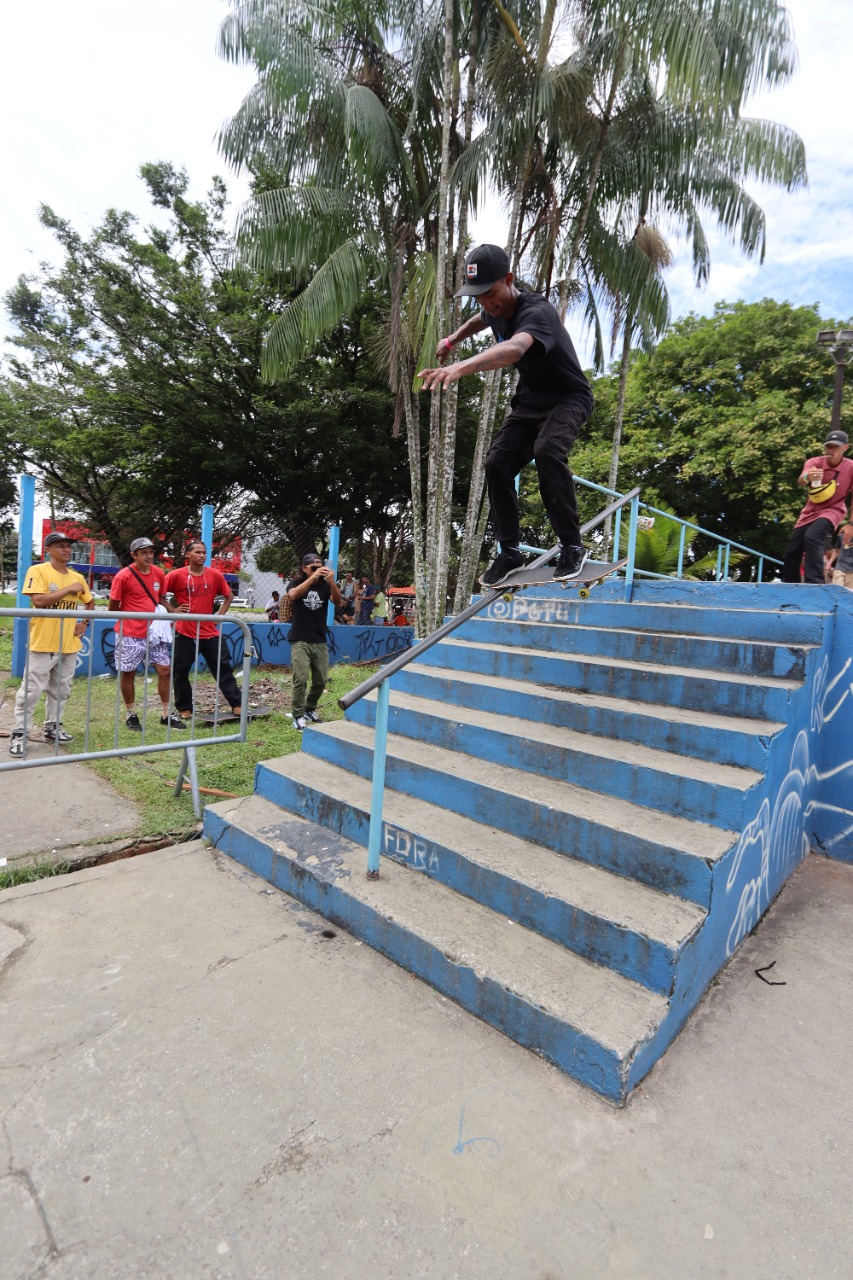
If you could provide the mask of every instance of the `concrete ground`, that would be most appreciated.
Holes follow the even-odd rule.
[[[20,769],[0,772],[0,858],[6,858],[10,864],[19,859],[28,862],[34,859],[60,861],[81,854],[78,846],[109,843],[137,834],[140,824],[137,808],[83,764]],[[10,763],[8,734],[14,723],[14,690],[0,691],[0,764]],[[27,759],[53,756],[56,747],[41,740],[41,720],[38,716],[27,747]]]
[[[624,1109],[614,1108],[219,854],[195,843],[0,893],[0,1097],[0,1271],[5,1280],[257,1280],[313,1277],[548,1280],[845,1277],[853,1273],[853,1102],[848,1080],[853,1047],[853,868],[812,857],[796,875],[756,934],[749,938],[673,1047]]]

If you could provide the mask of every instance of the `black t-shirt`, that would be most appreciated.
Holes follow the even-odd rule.
[[[310,643],[326,643],[327,617],[327,607],[331,594],[330,584],[324,579],[318,579],[301,598],[292,599],[292,625],[287,638],[290,643],[300,641]],[[305,581],[305,577],[298,577],[288,581],[286,588],[288,592]]]
[[[515,313],[510,318],[498,319],[483,310],[482,317],[491,328],[498,341],[508,340],[518,332],[525,332],[535,339],[534,343],[516,364],[519,379],[511,408],[519,412],[539,412],[553,408],[557,404],[573,401],[582,401],[591,413],[593,402],[591,387],[580,366],[575,349],[557,311],[543,295],[521,291]]]

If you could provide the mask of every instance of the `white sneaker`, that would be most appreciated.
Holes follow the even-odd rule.
[[[293,719],[293,725],[297,730],[302,731],[306,726],[306,720],[305,716],[295,716]]]
[[[15,757],[21,757],[24,753],[24,735],[22,731],[12,731],[9,750],[11,755]]]

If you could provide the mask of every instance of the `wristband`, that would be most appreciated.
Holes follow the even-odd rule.
[[[449,337],[445,337],[443,340],[445,348],[445,352],[448,353],[453,350],[454,343]]]

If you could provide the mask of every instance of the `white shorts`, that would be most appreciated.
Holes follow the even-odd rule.
[[[161,642],[150,642],[143,638],[124,636],[120,637],[116,635],[115,660],[116,670],[123,672],[135,672],[145,661],[147,648],[148,665],[169,667],[171,659],[171,645]]]

